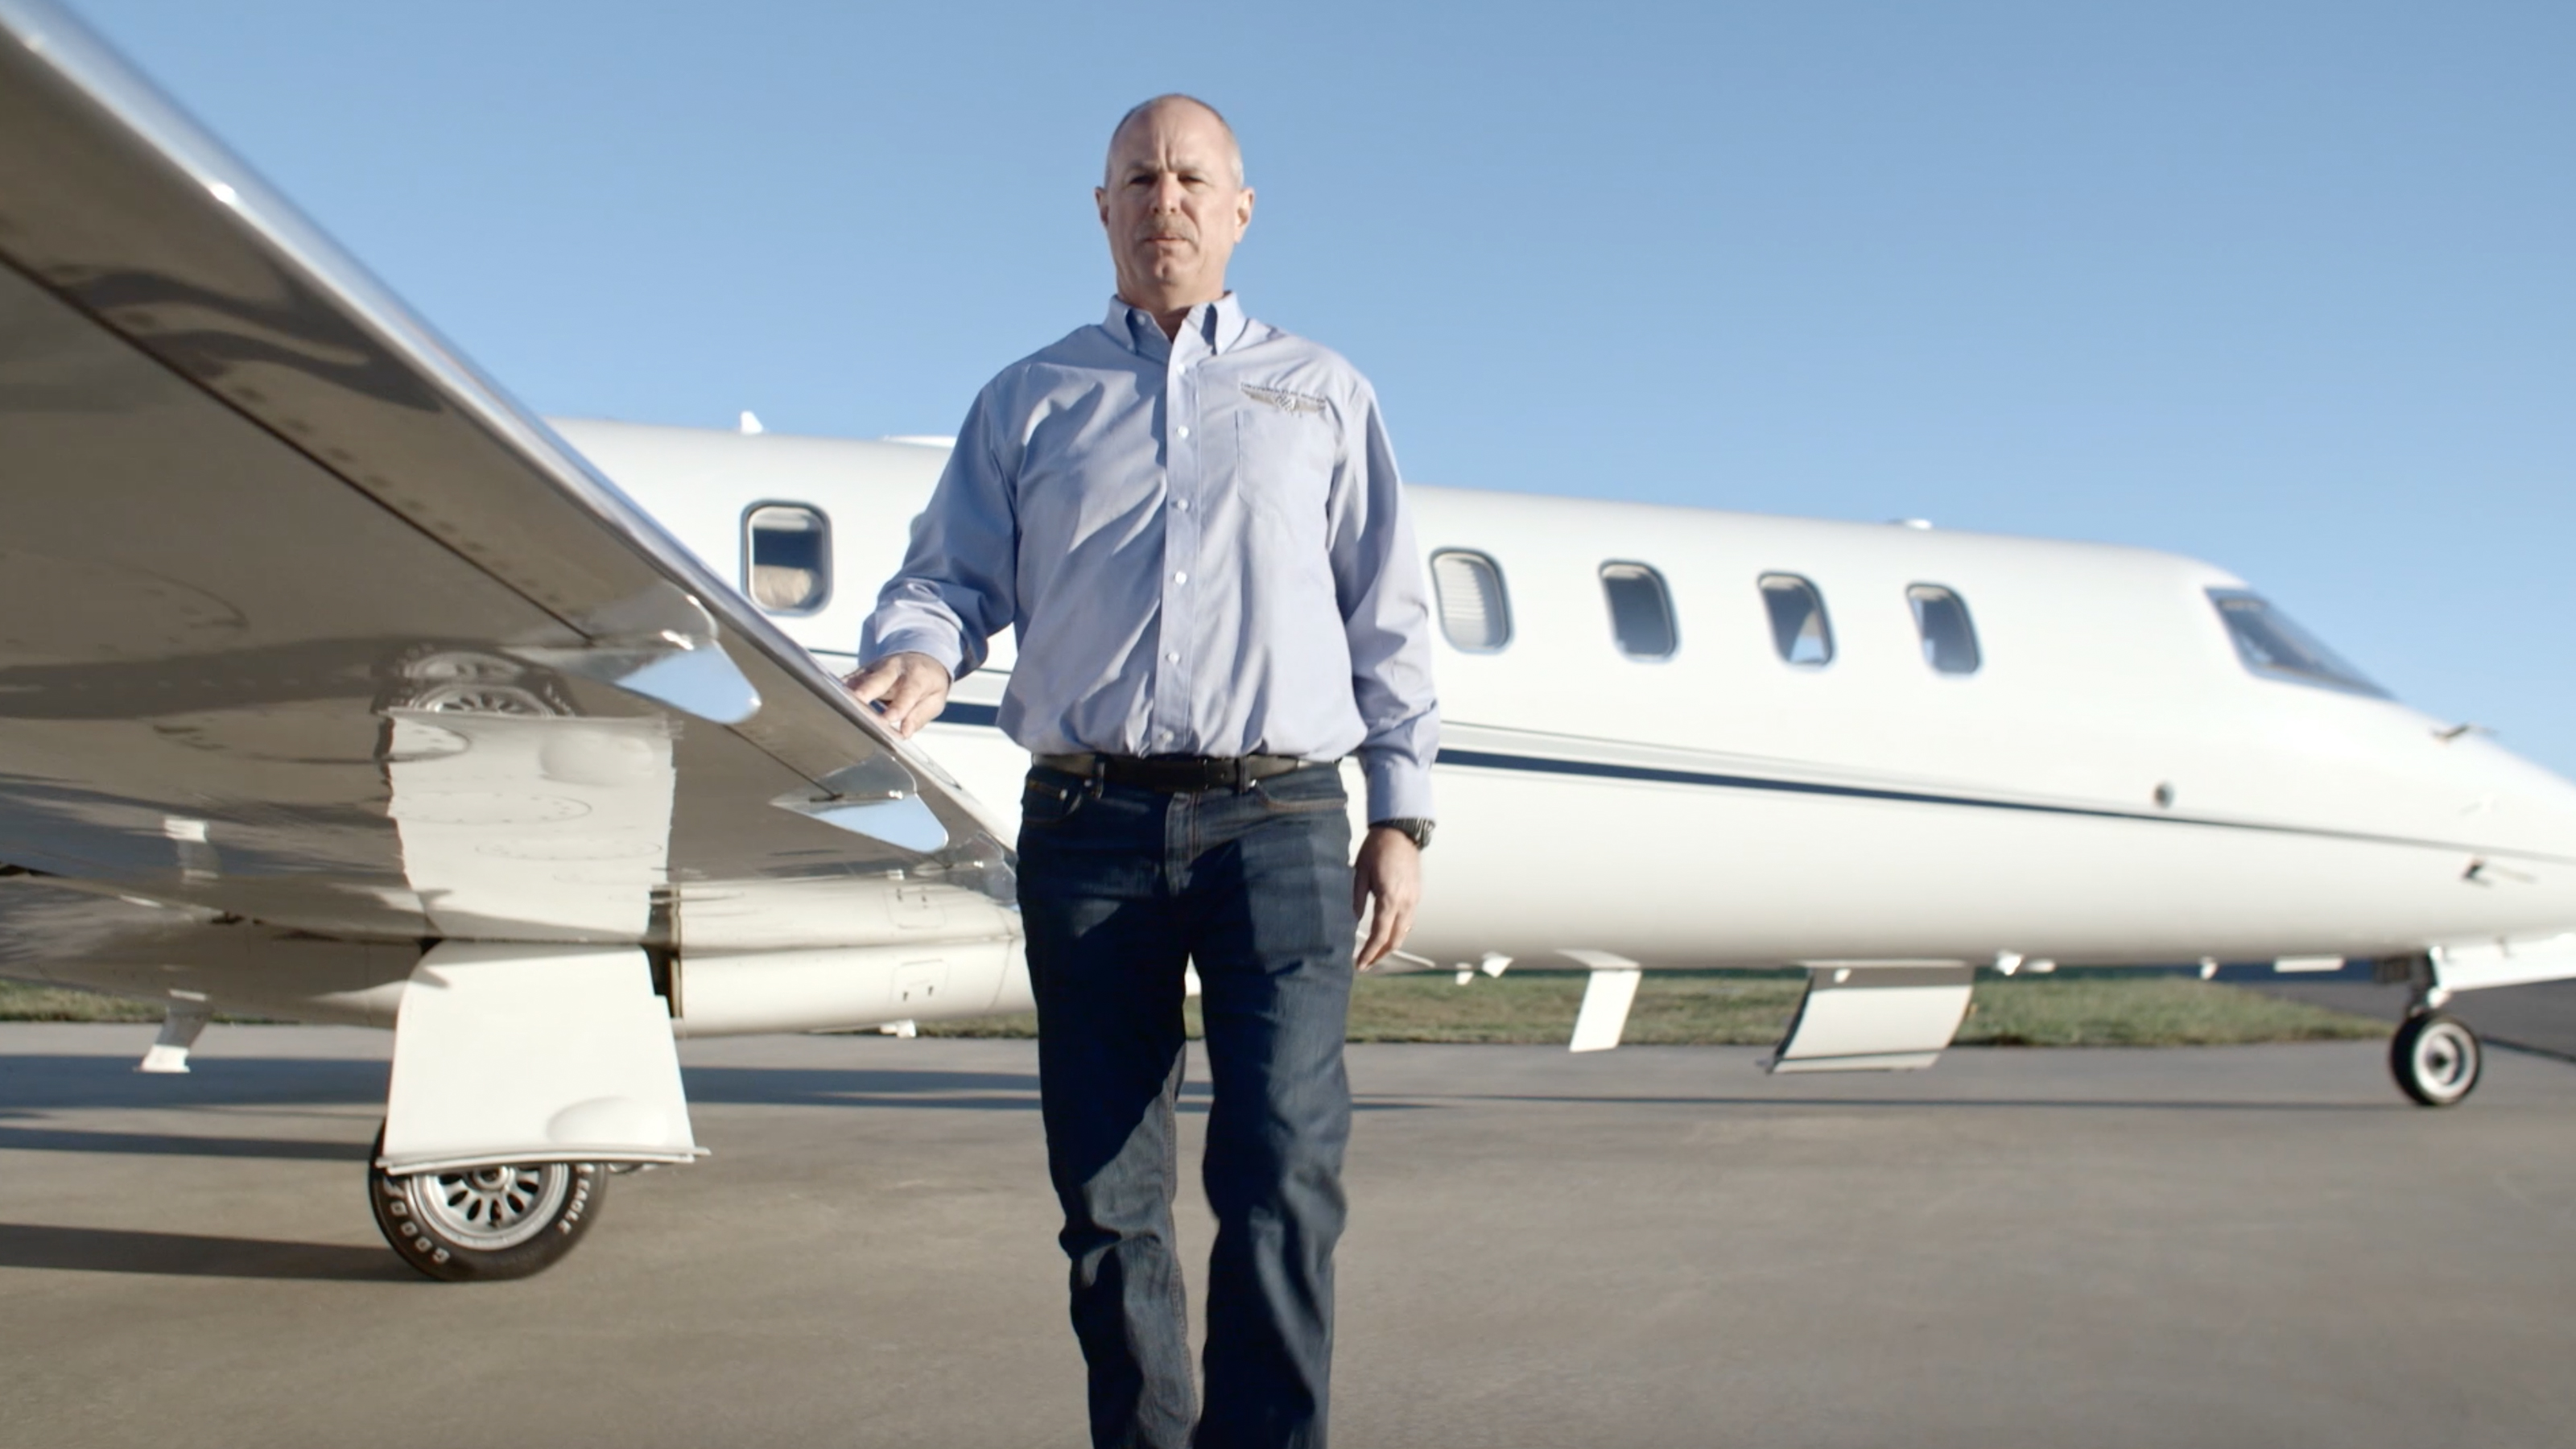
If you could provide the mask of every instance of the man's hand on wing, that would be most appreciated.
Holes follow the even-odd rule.
[[[843,683],[856,701],[875,707],[884,723],[902,738],[909,738],[942,713],[952,682],[949,672],[938,660],[920,652],[903,652],[887,656],[847,677]]]
[[[1353,882],[1353,911],[1367,914],[1370,927],[1356,958],[1358,969],[1367,970],[1402,945],[1409,931],[1421,897],[1421,851],[1402,831],[1382,826],[1369,828],[1355,862]]]

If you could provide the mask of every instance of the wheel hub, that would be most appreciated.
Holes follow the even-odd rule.
[[[414,1212],[460,1245],[484,1251],[504,1249],[522,1243],[542,1232],[564,1203],[572,1184],[573,1170],[567,1163],[515,1164],[416,1175],[406,1180],[406,1195]]]
[[[2416,1057],[2419,1073],[2429,1086],[2444,1090],[2457,1088],[2465,1078],[2471,1058],[2468,1051],[2456,1032],[2442,1027],[2437,1027],[2426,1032],[2417,1044]]]

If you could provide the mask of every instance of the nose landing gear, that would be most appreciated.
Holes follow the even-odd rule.
[[[2391,1040],[2390,1067],[2400,1088],[2415,1102],[2426,1107],[2448,1107],[2464,1100],[2477,1085],[2482,1067],[2482,1045],[2476,1033],[2464,1022],[2429,1008],[2421,1008],[2410,1014]]]

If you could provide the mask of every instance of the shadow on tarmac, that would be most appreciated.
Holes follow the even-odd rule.
[[[207,1106],[302,1106],[381,1103],[386,1095],[390,1065],[385,1061],[326,1058],[249,1058],[199,1057],[187,1076],[152,1075],[135,1072],[133,1059],[120,1056],[56,1054],[0,1056],[0,1119],[36,1111],[69,1108],[150,1108]]]
[[[126,1057],[58,1054],[0,1056],[0,1120],[42,1111],[76,1108],[179,1108],[213,1106],[380,1106],[388,1093],[388,1062],[323,1058],[198,1057],[185,1077],[138,1074]],[[808,1068],[685,1067],[682,1074],[690,1100],[709,1104],[1036,1109],[1038,1084],[1034,1073]]]
[[[360,1161],[364,1149],[343,1144],[76,1132],[6,1125],[7,1119],[63,1109],[286,1105],[381,1106],[387,1087],[387,1063],[319,1058],[206,1058],[186,1078],[137,1075],[123,1058],[55,1055],[0,1057],[0,1148]],[[687,1095],[693,1104],[1035,1112],[1039,1105],[1036,1074],[967,1071],[690,1066],[682,1068]],[[1932,1109],[1957,1108],[2367,1112],[2397,1104],[2327,1102],[2032,1098],[1770,1096],[1733,1093],[1644,1096],[1433,1094],[1397,1093],[1355,1101],[1356,1111],[1414,1110],[1488,1101],[1768,1108],[1852,1107]],[[1210,1085],[1196,1078],[1184,1084],[1181,1112],[1205,1112]]]
[[[687,1095],[692,1104],[785,1105],[1035,1112],[1040,1106],[1036,1074],[798,1068],[697,1067],[682,1068]],[[1178,1112],[1205,1113],[1211,1097],[1210,1083],[1196,1078],[1183,1082]],[[1409,1110],[1434,1103],[1356,1101],[1355,1111]]]
[[[382,1105],[389,1071],[384,1062],[305,1058],[199,1058],[186,1077],[140,1075],[122,1058],[81,1055],[0,1057],[0,1122],[47,1111],[80,1108],[173,1108],[275,1105]],[[1039,1104],[1036,1074],[911,1070],[684,1066],[686,1096],[694,1104],[1016,1111],[1036,1111]],[[212,1139],[64,1133],[0,1126],[0,1149],[89,1150],[209,1155],[362,1158],[362,1151],[295,1142],[221,1144]],[[1195,1079],[1183,1085],[1182,1112],[1205,1111],[1209,1085]],[[85,1137],[100,1139],[94,1149],[55,1139]],[[1363,1104],[1360,1110],[1394,1110],[1402,1104]]]
[[[1757,1108],[1787,1107],[1865,1109],[1873,1112],[1891,1109],[1963,1109],[2172,1111],[2179,1112],[2304,1112],[2367,1113],[2421,1111],[2400,1100],[2385,1103],[2268,1101],[2219,1101],[2179,1099],[1973,1098],[1858,1097],[1686,1096],[1479,1094],[1472,1101],[1599,1105],[1710,1106]],[[1437,1105],[1438,1099],[1416,1099]]]
[[[0,1151],[39,1151],[164,1156],[365,1162],[369,1155],[363,1143],[65,1130],[0,1125]]]
[[[743,1105],[789,1105],[1033,1111],[1038,1107],[1038,1082],[1035,1073],[1007,1073],[825,1068],[779,1068],[684,1066],[681,1073],[691,1103]]]
[[[198,1277],[428,1283],[383,1247],[355,1247],[143,1231],[0,1223],[0,1267]]]

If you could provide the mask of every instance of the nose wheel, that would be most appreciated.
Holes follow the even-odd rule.
[[[2446,1107],[2464,1100],[2476,1086],[2482,1069],[2482,1045],[2475,1031],[2462,1021],[2435,1011],[2419,1011],[2402,1023],[2391,1043],[2390,1064],[2398,1085],[2414,1102],[2427,1107]]]
[[[485,1281],[527,1277],[546,1269],[569,1253],[595,1220],[609,1175],[601,1164],[558,1162],[522,1163],[395,1175],[374,1164],[383,1144],[380,1130],[368,1173],[369,1202],[381,1231],[406,1262],[425,1275],[444,1281]]]

